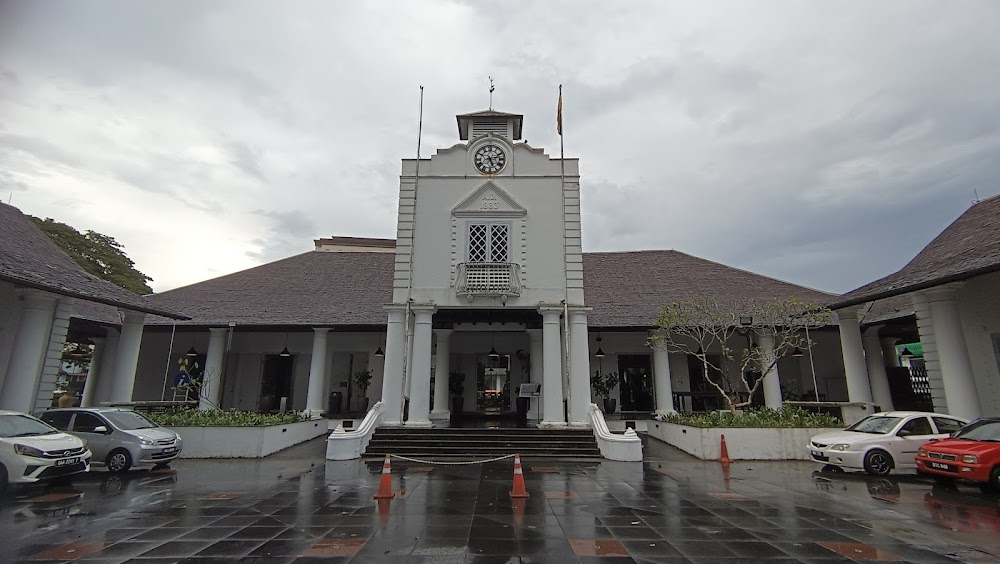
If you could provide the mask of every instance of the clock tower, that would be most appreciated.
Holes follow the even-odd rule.
[[[423,159],[404,159],[401,172],[392,304],[387,305],[388,318],[383,394],[385,424],[403,424],[402,402],[409,398],[407,426],[427,426],[448,412],[447,376],[451,370],[450,361],[462,362],[461,354],[474,359],[480,349],[508,353],[532,351],[530,365],[525,354],[521,359],[522,382],[508,380],[500,393],[509,395],[508,408],[513,411],[516,397],[515,383],[541,383],[541,395],[532,409],[540,416],[539,426],[584,425],[589,419],[586,411],[590,401],[587,308],[584,303],[578,159],[556,159],[522,141],[523,115],[489,110],[457,115],[459,142]],[[429,412],[432,360],[435,375],[434,412]]]

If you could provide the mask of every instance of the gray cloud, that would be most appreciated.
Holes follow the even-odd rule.
[[[16,23],[0,35],[0,163],[0,188],[14,181],[25,212],[77,222],[82,230],[107,220],[104,208],[114,208],[125,232],[111,232],[159,284],[187,283],[310,249],[315,236],[394,236],[399,161],[415,155],[418,85],[426,86],[422,156],[457,143],[454,115],[487,106],[486,75],[496,77],[495,108],[525,114],[525,138],[557,157],[559,144],[554,125],[557,84],[565,85],[566,156],[581,158],[585,249],[592,250],[671,248],[820,289],[843,292],[897,269],[970,204],[974,188],[982,198],[999,192],[1000,103],[1000,45],[994,39],[1000,4],[989,0],[947,4],[927,0],[842,3],[735,2],[692,3],[571,1],[333,3],[304,1],[291,10],[265,2],[165,3],[14,2],[3,19]],[[171,232],[180,220],[213,230],[213,255],[233,258],[222,266],[210,260],[176,278],[177,268],[164,258],[175,250]]]

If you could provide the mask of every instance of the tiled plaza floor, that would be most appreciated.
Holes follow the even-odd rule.
[[[529,498],[516,504],[511,499],[512,461],[470,466],[393,466],[394,500],[379,505],[371,499],[378,487],[380,464],[323,461],[324,442],[320,439],[260,461],[179,461],[167,472],[133,472],[123,479],[98,471],[67,484],[17,491],[0,499],[0,561],[102,563],[135,562],[427,562],[437,564],[472,562],[902,562],[1000,562],[1000,506],[997,498],[966,487],[950,490],[911,478],[874,480],[858,476],[819,475],[814,464],[796,462],[734,463],[726,474],[718,463],[698,461],[654,440],[647,445],[645,463],[565,463],[544,459],[523,461]]]

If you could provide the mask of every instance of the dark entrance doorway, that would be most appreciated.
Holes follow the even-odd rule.
[[[498,415],[510,413],[510,355],[499,355],[499,357],[491,357],[487,354],[478,354],[477,359],[477,378],[476,403],[478,412],[485,415]]]
[[[264,413],[275,412],[279,410],[282,396],[287,398],[286,409],[291,409],[293,370],[293,356],[266,355],[264,359],[264,366],[261,381],[259,411]]]
[[[620,376],[619,388],[621,407],[621,411],[654,411],[653,381],[650,355],[618,355],[618,368]]]

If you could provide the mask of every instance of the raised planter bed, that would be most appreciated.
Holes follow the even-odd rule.
[[[720,458],[721,450],[721,436],[725,435],[729,457],[734,460],[810,460],[806,446],[812,436],[826,432],[843,430],[840,428],[754,428],[750,427],[732,428],[710,428],[696,427],[649,420],[647,430],[648,435],[680,449],[702,460],[716,460]]]
[[[324,418],[300,422],[266,426],[246,426],[242,427],[208,426],[198,427],[170,426],[183,439],[183,449],[180,458],[190,459],[205,458],[261,458],[303,442],[329,433],[327,422]]]

